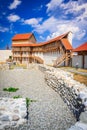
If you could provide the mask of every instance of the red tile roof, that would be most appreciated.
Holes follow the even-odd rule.
[[[62,43],[66,49],[67,50],[72,50],[74,48],[72,46],[67,39],[64,38],[62,39],[61,40]]]
[[[62,35],[56,37],[48,41],[40,43],[41,44],[49,44],[53,42],[61,40],[63,38],[68,35],[68,34],[69,32]]]
[[[27,44],[26,43],[20,44],[12,44],[12,46],[16,47],[17,46],[21,46],[19,47],[24,46],[30,46],[34,47],[37,46],[41,46],[52,43],[53,42],[55,42],[61,40],[62,42],[62,43],[67,50],[72,50],[73,49],[71,45],[67,39],[65,38],[68,34],[70,32],[66,33],[57,37],[45,42],[40,43],[36,44],[31,43]],[[18,37],[19,36],[17,36],[16,41]],[[20,35],[23,36],[23,35],[24,34]],[[25,33],[24,36],[26,35]],[[18,40],[20,40],[19,38]],[[32,35],[32,34],[31,33],[31,35]]]
[[[25,34],[16,34],[12,39],[12,41],[19,40],[26,40],[30,38],[33,34],[31,33],[27,33]]]
[[[73,50],[75,52],[83,51],[87,51],[87,42],[83,44]]]

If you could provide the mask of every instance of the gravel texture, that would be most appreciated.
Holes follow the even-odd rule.
[[[36,68],[32,68],[28,69],[23,69],[5,70],[0,70],[0,96],[3,97],[12,97],[17,95],[21,95],[23,97],[28,97],[36,101],[34,102],[32,102],[29,107],[29,126],[28,130],[65,130],[75,123],[75,119],[65,103],[63,101],[59,95],[51,88],[46,84],[44,78],[44,74],[41,72]],[[4,92],[3,89],[5,87],[16,87],[20,89],[16,92],[12,93]]]

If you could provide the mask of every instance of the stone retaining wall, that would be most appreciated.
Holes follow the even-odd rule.
[[[40,65],[39,68],[41,71],[45,73],[45,81],[47,82],[48,86],[49,86],[57,92],[58,92],[61,97],[65,103],[66,103],[69,108],[73,113],[76,117],[77,106],[78,104],[77,99],[79,96],[82,100],[82,102],[85,106],[85,112],[82,112],[80,116],[80,121],[79,123],[81,128],[83,128],[83,130],[87,130],[84,128],[87,128],[87,121],[86,117],[87,118],[85,115],[87,115],[87,86],[86,86],[83,84],[81,84],[73,79],[73,74],[69,73],[71,72],[66,72],[58,68],[56,68],[56,69],[52,67],[44,66]],[[77,129],[78,125],[78,122],[77,124],[68,130],[79,130],[80,130],[79,128]],[[85,124],[86,126],[84,126]]]

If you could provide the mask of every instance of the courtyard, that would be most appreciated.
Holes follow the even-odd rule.
[[[75,123],[76,121],[75,117],[73,115],[67,106],[63,101],[57,92],[56,92],[46,84],[44,77],[44,73],[43,73],[35,67],[31,67],[28,69],[20,69],[4,70],[0,70],[0,97],[9,97],[11,98],[19,95],[23,97],[21,98],[25,98],[27,97],[33,100],[35,100],[35,102],[31,102],[29,106],[29,118],[28,123],[29,121],[29,126],[28,130],[65,130]],[[10,94],[4,91],[3,92],[3,88],[7,88],[8,87],[15,87],[20,89],[18,91],[14,93],[10,93]]]

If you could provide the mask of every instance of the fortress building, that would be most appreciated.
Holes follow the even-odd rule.
[[[67,66],[71,64],[71,59],[72,53],[71,53],[73,48],[72,47],[72,34],[73,33],[69,32],[67,33],[66,33],[55,38],[45,42],[41,43],[37,43],[34,34],[30,33],[24,34],[16,34],[12,39],[12,46],[13,60],[20,63],[33,63],[31,62],[45,64],[49,65],[58,66]]]

